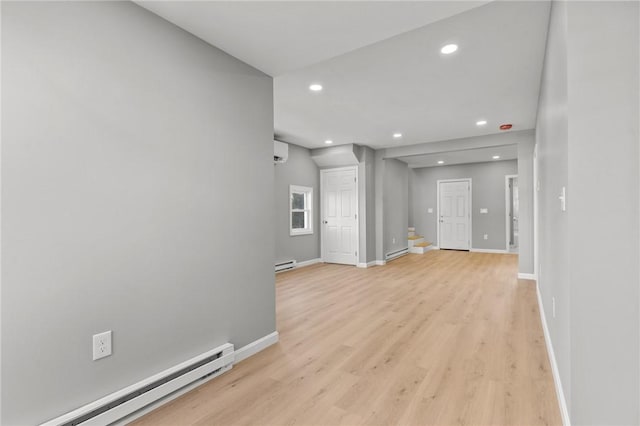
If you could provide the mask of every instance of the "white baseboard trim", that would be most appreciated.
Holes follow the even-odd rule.
[[[313,259],[296,263],[296,269],[298,268],[307,266],[322,262],[322,259],[320,258],[315,258],[317,259]]]
[[[153,411],[177,398],[217,377],[216,374],[196,381],[137,411],[113,423],[111,426],[124,426],[141,417]],[[276,331],[244,346],[236,351],[233,365],[257,353],[275,343],[279,340],[279,333]]]
[[[537,281],[537,278],[535,274],[531,273],[522,273],[518,272],[517,276],[519,280],[520,279],[532,280]]]
[[[508,253],[506,250],[502,249],[486,249],[472,248],[471,247],[470,252],[485,253],[502,254],[506,254]]]
[[[548,328],[544,309],[538,284],[536,282],[536,290],[541,320],[548,356],[551,366],[558,402],[561,414],[562,420],[564,426],[570,426],[571,424],[567,405],[563,390],[555,355]]]
[[[375,263],[376,266],[382,266],[386,265],[386,261],[384,260],[376,260]]]
[[[376,265],[376,261],[371,261],[367,263],[361,262],[363,263],[358,263],[356,266],[359,268],[366,268],[371,267]]]
[[[253,355],[278,342],[279,338],[279,333],[276,331],[250,343],[235,351],[235,358],[234,365]]]

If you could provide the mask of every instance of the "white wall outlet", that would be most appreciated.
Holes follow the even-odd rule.
[[[392,244],[395,244],[396,243],[396,239],[394,236],[392,239]]]
[[[555,297],[552,297],[552,314],[553,318],[556,318],[556,308]]]
[[[480,208],[480,214],[488,214],[488,208]]]
[[[484,234],[484,240],[488,240],[488,234]]]
[[[433,208],[428,208],[427,212],[428,210],[428,213],[433,213]]]
[[[93,361],[112,355],[112,331],[108,331],[99,334],[93,335]]]

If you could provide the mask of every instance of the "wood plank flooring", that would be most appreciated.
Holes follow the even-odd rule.
[[[135,425],[457,425],[561,425],[561,420],[539,315],[534,281],[517,280],[517,256],[449,251],[431,251],[423,255],[407,255],[381,267],[359,269],[349,266],[319,264],[277,275],[277,327],[281,337],[279,343],[238,364],[230,371],[138,420]]]

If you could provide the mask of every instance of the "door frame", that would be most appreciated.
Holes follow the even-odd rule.
[[[440,185],[442,183],[454,182],[467,181],[469,184],[469,204],[468,208],[469,220],[468,234],[469,242],[469,251],[471,251],[473,246],[473,242],[472,223],[473,214],[472,207],[472,178],[459,178],[455,179],[440,179],[436,181],[437,189],[437,206],[436,213],[437,235],[437,244],[438,250],[440,247]]]
[[[510,247],[510,243],[509,245],[510,240],[509,235],[510,237],[510,226],[509,215],[510,202],[509,191],[509,179],[518,178],[518,174],[513,174],[509,175],[505,175],[505,236],[506,242],[505,249],[508,254]],[[519,246],[519,240],[518,243]]]
[[[320,222],[321,251],[320,256],[322,262],[325,262],[325,242],[324,193],[324,175],[329,172],[352,170],[355,172],[355,195],[356,199],[355,201],[356,229],[355,237],[356,241],[355,245],[356,249],[355,261],[353,265],[357,267],[360,251],[359,243],[360,243],[359,233],[360,223],[359,208],[358,173],[358,165],[350,166],[320,169],[320,210],[319,214]]]

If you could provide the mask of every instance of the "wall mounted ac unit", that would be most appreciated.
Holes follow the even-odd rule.
[[[288,157],[288,145],[289,144],[274,140],[274,164],[283,163],[287,161]]]

